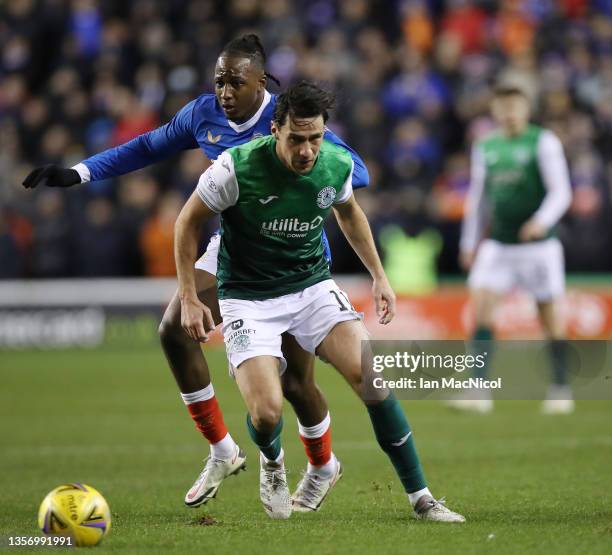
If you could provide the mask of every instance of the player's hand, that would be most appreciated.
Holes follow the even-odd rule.
[[[186,298],[181,301],[181,324],[186,333],[195,341],[204,342],[209,341],[208,332],[212,331],[215,327],[213,318],[210,309],[196,298]]]
[[[461,251],[459,255],[459,265],[463,271],[468,272],[471,268],[474,262],[476,252],[472,250],[470,251]]]
[[[377,315],[379,318],[379,323],[385,325],[389,323],[395,315],[396,305],[396,297],[385,275],[383,278],[375,279],[372,288],[372,292],[375,302]]]
[[[22,184],[26,189],[32,189],[40,185],[51,187],[68,187],[81,183],[81,178],[77,170],[62,168],[51,164],[33,170],[24,180]]]
[[[528,242],[543,239],[546,235],[548,229],[534,219],[530,219],[523,224],[520,229],[518,236],[520,241],[524,242]]]

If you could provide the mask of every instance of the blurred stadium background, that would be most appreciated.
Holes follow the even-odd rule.
[[[561,136],[570,165],[575,199],[560,228],[569,272],[581,276],[571,282],[567,310],[573,336],[604,337],[612,335],[612,290],[607,272],[612,272],[612,203],[612,3],[608,0],[400,0],[390,1],[338,0],[297,1],[281,0],[174,1],[10,0],[0,5],[0,274],[2,307],[79,305],[71,294],[76,286],[84,298],[100,306],[99,291],[124,287],[116,282],[64,284],[64,296],[23,279],[94,278],[163,278],[146,282],[147,297],[136,284],[130,304],[155,304],[158,313],[171,294],[174,265],[172,247],[174,220],[205,164],[200,150],[189,151],[156,166],[118,178],[66,190],[24,190],[20,183],[31,168],[50,162],[70,167],[90,154],[126,141],[169,120],[180,107],[203,91],[211,91],[215,60],[224,43],[241,32],[259,32],[268,52],[268,70],[286,84],[302,79],[316,80],[337,92],[339,103],[330,126],[360,153],[369,167],[371,186],[359,194],[397,290],[404,295],[402,313],[391,332],[428,337],[462,337],[470,323],[457,259],[459,231],[469,176],[469,148],[474,139],[493,128],[488,109],[492,83],[501,77],[520,82],[533,98],[535,120]],[[354,276],[347,284],[357,304],[368,310],[368,291],[360,265],[332,221],[329,225],[335,274]],[[536,330],[530,301],[518,294],[500,309],[499,328],[506,335],[531,334]],[[6,312],[0,342],[14,345],[23,313]],[[39,328],[47,327],[49,316],[39,314]]]
[[[358,193],[400,297],[398,318],[390,327],[369,326],[375,334],[398,338],[464,338],[471,328],[466,290],[457,263],[459,232],[469,175],[469,151],[473,140],[493,127],[487,110],[493,81],[504,75],[520,82],[532,97],[536,121],[554,130],[563,142],[571,169],[573,203],[559,230],[571,278],[565,309],[574,338],[612,338],[612,0],[103,0],[0,0],[0,373],[1,501],[0,534],[36,534],[35,511],[46,492],[61,482],[79,480],[93,484],[108,498],[115,520],[107,548],[127,552],[250,552],[263,545],[268,553],[311,553],[315,540],[320,553],[396,552],[410,544],[422,552],[611,553],[610,402],[580,401],[573,417],[546,419],[534,401],[500,403],[492,416],[450,415],[437,403],[405,404],[433,487],[471,520],[463,530],[425,527],[409,520],[405,497],[371,435],[365,413],[339,377],[320,364],[316,376],[328,397],[334,424],[334,444],[348,471],[322,515],[294,515],[281,532],[258,506],[256,453],[244,429],[244,408],[229,376],[219,335],[207,351],[216,391],[232,434],[250,454],[249,473],[226,484],[209,517],[182,509],[182,495],[197,473],[205,448],[185,413],[157,339],[157,324],[175,286],[172,246],[174,220],[205,166],[202,152],[195,149],[141,172],[65,190],[24,190],[20,183],[32,168],[49,162],[67,166],[158,126],[199,93],[211,91],[215,60],[225,41],[245,32],[258,32],[268,52],[268,69],[284,86],[305,78],[331,87],[340,99],[330,126],[362,155],[368,166],[372,185]],[[369,321],[373,321],[368,281],[334,224],[329,223],[335,275]],[[510,296],[497,311],[497,331],[507,337],[536,337],[535,307],[519,292]],[[303,451],[293,432],[293,414],[287,410],[284,440],[293,486],[303,467]]]

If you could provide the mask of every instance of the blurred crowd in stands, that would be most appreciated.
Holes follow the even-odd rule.
[[[611,193],[612,189],[612,0],[272,0],[8,0],[0,4],[0,278],[27,277],[173,275],[172,237],[174,220],[205,166],[203,152],[193,149],[148,169],[115,179],[62,190],[43,188],[26,192],[20,184],[32,167],[52,163],[69,166],[96,152],[118,144],[168,121],[181,106],[203,92],[212,92],[214,63],[224,43],[243,32],[258,32],[268,53],[268,71],[286,85],[301,79],[314,80],[336,91],[339,105],[329,125],[361,154],[369,168],[372,185],[358,196],[378,237],[387,224],[399,225],[422,258],[425,251],[443,273],[457,272],[457,248],[464,196],[469,182],[469,152],[472,141],[493,127],[487,110],[492,82],[503,76],[520,81],[533,99],[535,121],[555,131],[563,142],[570,165],[574,200],[560,230],[570,271],[612,271]],[[354,272],[361,268],[330,225],[335,272]],[[270,82],[272,93],[281,90]]]

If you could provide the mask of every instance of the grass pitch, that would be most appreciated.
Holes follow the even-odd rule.
[[[467,516],[467,525],[432,524],[414,521],[405,496],[391,466],[375,442],[365,410],[331,368],[320,364],[317,374],[331,408],[335,452],[344,464],[345,474],[319,514],[295,514],[287,521],[273,521],[265,515],[258,498],[258,455],[245,430],[244,411],[237,389],[227,374],[223,352],[209,352],[214,385],[231,434],[248,453],[248,471],[225,481],[217,498],[201,509],[185,509],[182,496],[200,471],[207,448],[189,419],[159,348],[125,350],[0,353],[0,480],[0,536],[38,534],[35,515],[45,494],[59,483],[77,481],[88,483],[100,490],[109,502],[113,518],[112,532],[96,552],[151,553],[314,553],[320,554],[352,553],[612,553],[612,402],[579,402],[575,416],[542,417],[535,402],[500,402],[491,416],[454,414],[433,402],[404,403],[433,495],[446,496],[449,506]],[[283,441],[292,489],[306,464],[292,412],[287,406]]]

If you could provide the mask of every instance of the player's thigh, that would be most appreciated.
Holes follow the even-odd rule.
[[[511,290],[516,283],[516,277],[512,262],[507,253],[507,247],[498,242],[491,240],[486,240],[479,246],[474,263],[469,273],[468,280],[468,284],[470,291],[475,291],[484,290],[493,292],[501,295]]]
[[[221,318],[217,295],[216,281],[217,263],[218,255],[220,244],[220,234],[216,233],[210,239],[204,253],[195,263],[196,290],[201,301],[208,306],[212,313],[215,324],[216,326],[221,322]]]
[[[525,246],[525,251],[521,261],[521,286],[528,290],[534,297],[538,303],[551,303],[563,297],[565,290],[565,267],[563,250],[560,242],[555,238]]]
[[[537,302],[539,316],[543,329],[548,337],[554,339],[564,339],[566,336],[566,323],[561,310],[561,299],[556,299],[548,302]]]
[[[287,371],[282,375],[283,388],[292,391],[308,385],[314,385],[314,378],[315,356],[302,348],[293,335],[285,332],[282,336],[282,351],[287,363]]]
[[[501,298],[501,294],[494,290],[483,288],[479,288],[470,291],[470,297],[474,313],[475,321],[477,326],[491,326],[493,323],[494,312]]]
[[[196,285],[196,290],[201,301],[208,306],[212,313],[215,325],[218,325],[221,321],[219,306],[217,297],[216,280],[215,276],[203,271],[195,269]],[[160,326],[160,333],[163,335],[177,331],[181,326],[181,306],[178,289],[174,294],[165,311]]]
[[[199,298],[211,311],[215,325],[219,325],[222,321],[217,293],[217,285],[216,276],[207,271],[195,268],[196,287],[197,293]]]
[[[279,359],[272,356],[265,355],[254,357],[244,361],[234,369],[234,377],[250,414],[256,427],[261,423],[273,424],[279,420],[282,409],[283,397],[279,373]]]
[[[369,335],[363,323],[359,320],[340,322],[330,332],[317,348],[317,354],[332,365],[345,379],[355,392],[361,399],[376,400],[383,400],[389,392],[374,390],[368,385],[372,383],[372,356],[369,344]]]
[[[286,362],[281,347],[281,336],[287,329],[292,316],[287,313],[284,303],[275,299],[260,301],[237,299],[223,299],[219,301],[222,320],[222,332],[231,369],[236,369],[244,362],[255,357],[266,356],[274,357],[280,361],[279,373],[285,372]]]
[[[361,316],[353,307],[346,293],[340,289],[333,279],[329,279],[308,287],[292,300],[294,307],[293,312],[294,316],[289,333],[293,335],[300,346],[309,353],[315,353],[316,349],[336,325],[344,321],[360,320]]]

